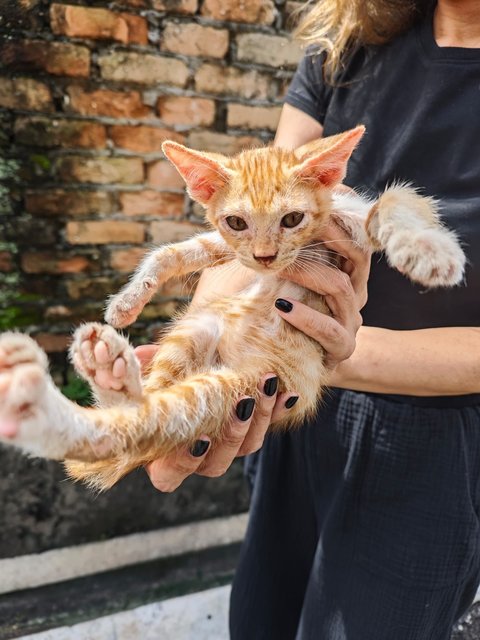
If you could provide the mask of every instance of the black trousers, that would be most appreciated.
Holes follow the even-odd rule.
[[[480,398],[437,399],[433,408],[428,399],[418,399],[418,407],[399,397],[333,390],[314,422],[295,432],[269,436],[258,457],[247,464],[248,474],[254,478],[250,521],[232,591],[230,623],[231,640],[449,640],[454,621],[466,610],[473,599],[480,579]]]

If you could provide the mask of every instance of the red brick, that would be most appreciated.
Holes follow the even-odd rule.
[[[120,6],[121,7],[125,6],[127,7],[144,8],[148,6],[148,4],[146,0],[116,0],[116,5]]]
[[[218,95],[231,95],[243,97],[248,99],[257,98],[264,99],[273,96],[274,90],[272,79],[269,75],[253,70],[245,71],[231,67],[224,67],[208,63],[204,63],[198,70],[195,76],[196,90],[202,92]]]
[[[193,224],[189,222],[182,222],[162,220],[163,221],[156,221],[151,223],[150,228],[151,241],[158,244],[180,242],[190,237],[195,234],[206,231],[204,225]]]
[[[137,244],[144,241],[145,229],[142,223],[136,222],[113,220],[107,221],[99,221],[69,222],[66,227],[66,237],[68,242],[73,245],[82,244],[97,244],[128,243]]]
[[[5,66],[18,70],[25,70],[30,71],[41,70],[54,75],[88,77],[90,69],[90,50],[86,47],[69,43],[38,41],[25,41],[7,42],[0,47],[0,57],[4,62]]]
[[[29,78],[0,78],[0,107],[50,112],[54,110],[50,89],[45,84]]]
[[[151,109],[147,106],[143,104],[141,95],[138,91],[122,92],[100,89],[89,92],[80,87],[72,87],[67,88],[68,99],[66,98],[67,103],[66,107],[68,111],[78,113],[82,115],[91,115],[108,116],[118,118],[142,118],[151,115]]]
[[[45,318],[52,319],[56,321],[60,321],[66,318],[72,318],[72,313],[70,309],[63,305],[52,305],[54,306],[47,307],[44,314]]]
[[[65,284],[68,296],[74,300],[82,300],[82,304],[84,304],[85,299],[102,300],[104,301],[109,295],[117,292],[119,288],[119,283],[114,279],[102,277],[98,277],[94,278],[81,278],[65,282]]]
[[[140,262],[148,251],[148,250],[141,248],[130,248],[128,249],[121,249],[112,251],[110,255],[110,267],[121,273],[131,273]]]
[[[161,46],[162,50],[189,56],[204,56],[218,58],[223,58],[228,51],[229,43],[229,35],[228,30],[202,26],[195,23],[184,24],[186,23],[168,22],[163,33]]]
[[[14,266],[13,261],[13,253],[6,251],[0,251],[0,272],[8,272],[12,271]]]
[[[161,144],[168,139],[183,143],[184,139],[182,135],[170,130],[157,128],[148,126],[127,126],[120,125],[109,127],[109,135],[116,147],[130,150],[139,153],[161,153]]]
[[[112,192],[92,191],[69,191],[58,189],[46,191],[40,191],[30,190],[25,193],[25,208],[28,213],[46,215],[75,216],[98,214],[108,214],[113,213],[116,209],[116,196]]]
[[[290,38],[259,33],[247,33],[237,36],[237,59],[243,62],[253,62],[257,64],[263,64],[277,68],[281,67],[296,68],[300,60],[302,53],[298,44],[290,39]]]
[[[84,183],[91,183],[108,184],[113,183],[130,184],[141,183],[144,179],[143,161],[138,158],[118,158],[71,156],[58,158],[56,165],[56,173],[60,179],[68,182],[72,180]]]
[[[32,336],[42,349],[44,349],[47,353],[60,352],[66,351],[71,342],[72,338],[69,334],[38,333]]]
[[[246,129],[269,129],[271,132],[276,130],[281,111],[281,107],[261,107],[236,104],[232,103],[228,105],[227,122],[227,127],[236,127]]]
[[[55,147],[70,148],[74,147],[87,148],[106,148],[106,130],[103,125],[79,120],[60,120],[37,116],[17,118],[14,128],[16,143],[47,148]]]
[[[224,134],[208,131],[197,131],[190,134],[188,140],[188,146],[201,150],[222,153],[226,155],[232,155],[238,153],[244,149],[260,146],[264,143],[261,139],[253,136],[231,136]]]
[[[159,98],[157,105],[158,114],[165,123],[170,125],[209,126],[213,124],[215,117],[215,101],[202,98],[193,98],[181,96],[164,96]]]
[[[73,37],[116,40],[123,43],[148,44],[148,28],[145,18],[125,13],[118,13],[100,8],[92,8],[70,5],[52,4],[50,8],[51,29],[55,34]]]
[[[147,181],[150,186],[165,189],[183,189],[185,186],[185,182],[173,165],[167,161],[162,160],[151,163],[147,167]]]
[[[99,321],[103,317],[104,309],[104,303],[105,297],[103,297],[100,302],[87,302],[83,300],[76,304],[71,300],[69,300],[69,306],[59,305],[53,305],[46,308],[44,314],[44,319],[49,320],[49,324],[56,323],[60,323],[65,324],[66,320],[70,324],[78,325],[83,322]]]
[[[158,11],[168,11],[169,13],[173,13],[192,14],[197,12],[198,6],[198,0],[153,0],[152,4],[154,9]]]
[[[125,192],[120,194],[120,199],[122,210],[125,215],[146,215],[178,217],[183,216],[184,204],[184,198],[183,194],[170,193],[166,192],[159,192],[151,190],[147,190],[139,192]]]
[[[206,16],[217,20],[228,21],[234,21],[261,24],[272,24],[274,20],[276,13],[274,4],[272,0],[242,0],[242,3],[237,0],[205,0],[202,7],[201,13]]]
[[[46,273],[55,275],[61,273],[77,273],[85,271],[91,268],[92,264],[90,260],[83,256],[70,256],[67,254],[56,255],[51,252],[28,252],[22,255],[21,261],[22,269],[27,273],[33,274]]]
[[[113,81],[135,83],[148,85],[165,84],[181,87],[185,86],[190,75],[190,71],[184,62],[175,59],[147,54],[142,54],[130,52],[113,51],[99,56],[98,61],[102,78]]]

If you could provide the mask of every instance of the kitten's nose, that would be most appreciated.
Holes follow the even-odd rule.
[[[278,254],[273,254],[275,255],[265,256],[259,256],[255,255],[253,256],[256,261],[264,265],[264,266],[268,266],[274,262]]]

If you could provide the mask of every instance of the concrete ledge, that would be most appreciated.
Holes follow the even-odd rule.
[[[184,640],[226,640],[228,636],[228,605],[230,586],[213,589],[152,604],[69,627],[63,627],[32,635],[22,636],[21,640],[131,640],[150,638]]]
[[[242,540],[246,529],[247,514],[213,519],[151,532],[120,537],[111,540],[44,552],[40,554],[28,555],[0,560],[0,594],[47,585],[154,560],[238,542]]]

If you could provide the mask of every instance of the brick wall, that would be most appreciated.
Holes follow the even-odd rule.
[[[186,200],[180,178],[159,152],[161,141],[171,137],[198,148],[230,152],[271,139],[285,89],[299,56],[287,39],[287,16],[294,4],[267,0],[124,0],[116,2],[62,3],[43,0],[17,0],[4,3],[0,9],[0,331],[16,326],[33,334],[47,348],[57,383],[66,383],[65,346],[72,329],[80,320],[101,320],[105,296],[117,291],[149,245],[183,238],[202,228],[199,212]],[[194,475],[175,494],[161,495],[152,488],[143,470],[132,474],[111,491],[97,498],[82,486],[60,481],[65,477],[58,463],[25,458],[12,449],[0,448],[1,487],[0,558],[244,511],[248,504],[240,463],[234,465],[226,476],[212,481]],[[189,289],[172,282],[131,331],[135,341],[151,340],[161,320],[171,315]],[[72,378],[70,388],[77,400],[84,391]]]
[[[129,0],[78,4],[22,0],[16,12],[3,16],[0,26],[0,143],[2,151],[0,170],[11,193],[0,192],[0,265],[2,289],[0,296],[0,331],[14,325],[31,332],[49,352],[63,354],[72,327],[80,321],[101,318],[104,299],[121,286],[149,245],[183,239],[202,228],[201,212],[185,198],[182,181],[160,152],[160,145],[167,137],[200,149],[230,153],[271,140],[278,118],[284,92],[299,58],[299,49],[288,39],[289,15],[300,3],[268,0]],[[151,340],[160,319],[170,316],[190,289],[181,284],[169,283],[131,331],[137,339]]]

